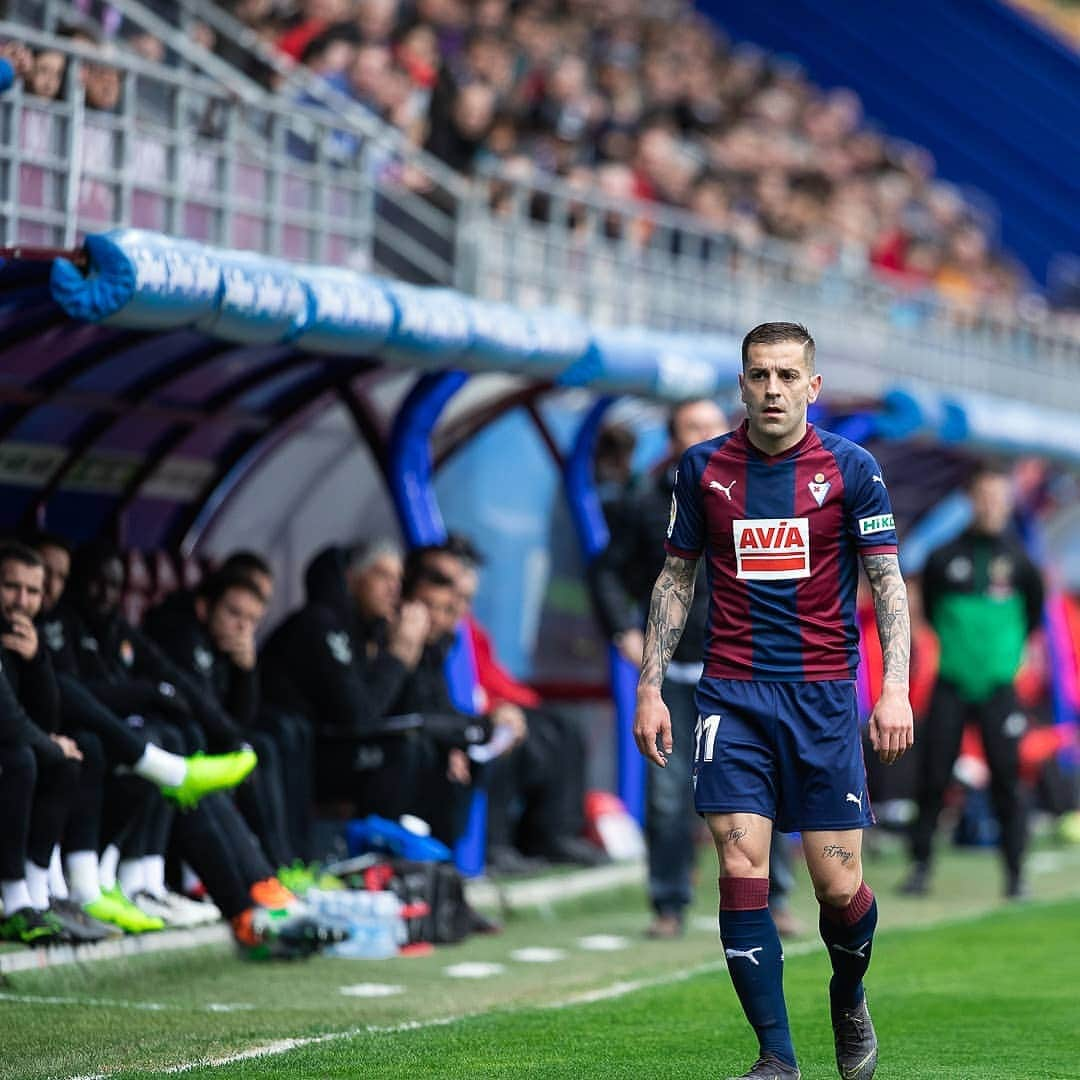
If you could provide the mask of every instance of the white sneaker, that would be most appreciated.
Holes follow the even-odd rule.
[[[212,924],[222,920],[222,914],[219,908],[210,900],[200,901],[193,900],[181,894],[168,890],[162,900],[180,918],[188,919],[182,925],[194,926]]]
[[[136,906],[146,914],[156,916],[162,919],[169,928],[190,928],[216,921],[222,917],[215,905],[196,902],[172,892],[166,892],[164,896],[157,896],[142,890],[132,899]]]
[[[146,891],[141,890],[130,898],[132,903],[147,916],[158,918],[164,922],[167,928],[183,925],[176,922],[172,911],[165,902]]]

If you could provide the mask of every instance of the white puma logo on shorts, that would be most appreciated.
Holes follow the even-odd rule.
[[[845,797],[845,801],[855,803],[861,811],[862,809],[862,800],[863,794],[861,791],[858,796],[857,796],[850,792],[848,792]]]

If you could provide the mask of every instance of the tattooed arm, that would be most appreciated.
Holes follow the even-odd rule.
[[[682,634],[693,599],[698,560],[688,560],[669,554],[653,590],[645,634],[644,652],[637,694],[634,729],[634,736],[640,753],[662,767],[666,765],[666,755],[670,754],[673,747],[669,712],[661,697],[661,688],[666,670]]]
[[[908,694],[910,647],[910,629],[906,587],[901,575],[897,555],[864,555],[863,564],[871,588],[883,660],[883,681],[881,695],[872,712],[869,726],[871,741],[882,762],[890,764],[898,760],[913,743],[913,720]]]

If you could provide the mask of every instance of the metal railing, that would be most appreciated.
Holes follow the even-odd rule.
[[[291,259],[375,269],[414,281],[450,284],[477,295],[529,307],[544,304],[575,310],[598,324],[739,333],[759,321],[790,317],[810,324],[824,353],[841,360],[830,368],[833,387],[870,394],[904,379],[1073,408],[1080,407],[1080,325],[1044,313],[948,306],[935,292],[897,289],[839,264],[814,265],[792,246],[775,241],[749,245],[705,227],[698,217],[645,202],[618,202],[556,182],[489,171],[471,181],[452,172],[363,109],[328,90],[325,107],[292,103],[286,94],[272,95],[240,76],[228,87],[195,73],[162,67],[116,51],[108,57],[20,25],[0,22],[0,38],[20,38],[35,47],[60,47],[70,58],[66,93],[50,103],[15,89],[0,98],[0,234],[5,245],[71,246],[82,233],[122,224],[147,227],[224,246],[247,248]],[[88,108],[78,79],[80,65],[106,63],[121,72],[122,92],[114,113]],[[296,73],[306,87],[314,77]]]
[[[742,335],[749,327],[766,320],[795,319],[810,324],[823,351],[842,360],[845,390],[873,392],[904,379],[1068,407],[1080,407],[1080,316],[1054,318],[1038,308],[1031,314],[974,304],[964,308],[949,304],[930,288],[902,289],[836,264],[815,266],[787,243],[767,241],[749,245],[729,234],[708,230],[696,216],[642,202],[629,204],[531,177],[519,180],[493,170],[482,177],[489,214],[477,215],[466,239],[479,295],[528,307],[545,304],[568,308],[600,324]]]
[[[448,170],[437,176],[419,166],[405,141],[385,137],[378,127],[362,133],[327,110],[241,87],[227,89],[195,73],[174,71],[113,49],[93,49],[20,25],[0,21],[0,38],[20,40],[34,48],[55,48],[64,53],[69,64],[62,98],[49,101],[15,87],[0,98],[0,235],[5,245],[73,246],[82,234],[121,225],[144,227],[223,246],[250,249],[293,260],[375,268],[410,280],[454,284],[457,265],[455,249],[463,182]],[[120,93],[114,110],[89,106],[80,76],[93,66],[117,71]]]

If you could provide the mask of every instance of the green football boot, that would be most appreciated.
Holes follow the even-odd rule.
[[[214,792],[233,788],[243,781],[254,769],[258,760],[254,750],[248,748],[235,752],[217,755],[195,754],[185,759],[187,767],[184,779],[177,787],[162,787],[162,793],[181,807],[187,809],[194,808],[203,797]]]

